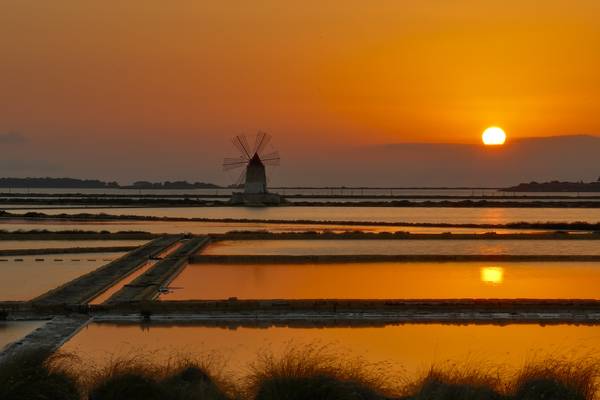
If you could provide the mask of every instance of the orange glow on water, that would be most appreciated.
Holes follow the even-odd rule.
[[[166,362],[177,354],[203,356],[215,355],[224,359],[226,371],[231,371],[236,378],[248,372],[248,364],[256,360],[259,354],[269,351],[278,354],[289,344],[304,345],[313,343],[333,345],[342,352],[364,357],[370,362],[388,361],[407,378],[413,378],[424,372],[433,364],[440,365],[467,362],[470,367],[482,365],[501,366],[510,371],[537,357],[564,357],[568,359],[599,352],[600,326],[554,325],[550,326],[528,325],[463,325],[419,324],[392,325],[384,327],[332,328],[317,328],[262,327],[257,329],[244,327],[205,327],[188,324],[152,324],[144,326],[133,324],[120,325],[103,323],[89,325],[64,345],[63,350],[76,352],[84,365],[92,363],[99,368],[108,363],[111,358],[126,355],[133,356],[142,349],[146,355],[159,362]]]
[[[391,299],[456,298],[599,298],[598,287],[600,283],[600,263],[507,263],[500,267],[482,263],[355,263],[333,264],[194,264],[187,266],[171,285],[182,288],[160,298],[164,300],[223,299],[234,297],[242,299]]]
[[[480,269],[481,281],[485,283],[496,284],[502,284],[504,277],[504,269],[501,267],[483,267]]]

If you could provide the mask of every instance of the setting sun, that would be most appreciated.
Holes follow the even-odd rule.
[[[505,143],[506,137],[505,132],[501,128],[497,127],[489,127],[483,132],[482,136],[482,140],[485,145],[501,145]]]

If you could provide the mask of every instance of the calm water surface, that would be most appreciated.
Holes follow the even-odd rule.
[[[475,262],[415,263],[386,262],[379,263],[259,264],[189,264],[170,285],[175,288],[172,293],[160,296],[162,300],[221,299],[236,297],[243,299],[410,299],[481,298],[555,298],[600,299],[600,263],[595,262],[585,263],[566,262],[544,263],[529,262],[496,264]]]
[[[450,254],[455,255],[472,254],[495,255],[600,255],[600,240],[487,240],[483,239],[471,240],[412,240],[379,240],[247,240],[214,242],[202,251],[202,254],[213,255],[345,255],[368,254],[376,255],[419,254]]]
[[[133,246],[140,246],[148,242],[147,240],[17,240],[0,240],[0,250],[42,249],[52,249],[86,247],[110,247]]]
[[[19,339],[45,324],[46,321],[0,321],[0,352],[7,345]]]
[[[188,232],[196,234],[216,234],[239,230],[248,231],[295,232],[315,231],[320,232],[326,231],[331,232],[361,231],[366,232],[385,232],[408,231],[416,233],[440,233],[444,232],[463,233],[483,233],[493,231],[498,233],[533,232],[542,232],[538,230],[525,230],[503,229],[477,228],[420,227],[340,225],[296,224],[237,223],[213,222],[175,221],[90,221],[30,220],[16,219],[4,220],[0,219],[0,229],[8,231],[26,230],[47,230],[51,231],[74,230],[103,231],[116,232],[134,230],[155,233],[163,233],[178,234],[184,232]]]
[[[408,201],[416,203],[425,202],[461,202],[467,200],[476,202],[480,201],[509,202],[513,203],[528,202],[561,202],[565,201],[570,202],[600,202],[597,197],[581,197],[567,196],[567,198],[499,198],[495,196],[487,197],[483,196],[473,196],[466,198],[432,198],[422,197],[416,198],[408,197],[397,196],[389,198],[363,197],[343,197],[335,198],[329,197],[325,198],[321,197],[303,197],[299,198],[291,197],[287,197],[286,200],[291,203],[321,203],[325,202],[334,203],[351,203],[366,202],[389,203],[393,201]],[[89,196],[86,204],[78,204],[73,200],[79,198],[69,197],[62,198],[52,197],[45,198],[50,204],[44,204],[41,197],[31,198],[26,197],[18,200],[33,200],[34,204],[14,203],[10,203],[10,198],[4,200],[9,201],[0,205],[3,210],[20,209],[36,209],[40,210],[47,209],[92,208],[112,208],[115,206],[110,206],[104,205],[99,202],[95,204],[90,202]],[[195,200],[227,202],[228,198],[218,197],[204,197],[194,196],[190,198]],[[139,199],[143,200],[148,198],[137,196],[129,196],[127,197],[113,197],[112,200]],[[170,200],[183,200],[188,199],[191,197],[169,197]],[[109,197],[103,197],[103,199],[112,199]],[[60,204],[55,203],[60,200]]]
[[[59,254],[16,257],[0,257],[0,284],[0,301],[17,300],[29,300],[42,294],[56,287],[93,270],[125,254],[123,253],[83,253],[81,254]],[[24,261],[16,261],[20,258]],[[35,261],[39,259],[44,261]]]
[[[499,195],[512,195],[513,193],[499,191],[493,188],[480,189],[476,188],[441,189],[431,188],[420,189],[408,188],[377,189],[373,188],[269,188],[271,192],[287,195],[352,195],[379,196],[384,195],[405,196],[409,195],[432,196],[482,196],[491,197]],[[173,189],[165,190],[100,188],[96,189],[40,188],[1,188],[0,193],[17,193],[26,196],[30,194],[58,194],[113,195],[180,195],[184,196],[221,195],[229,195],[234,191],[239,191],[239,189],[223,188],[199,189]],[[578,197],[600,195],[598,192],[587,192],[583,193],[571,192],[521,192],[515,194],[521,196],[565,196]]]
[[[570,222],[581,221],[595,223],[600,222],[600,208],[593,209],[561,208],[445,208],[427,207],[407,208],[385,207],[273,207],[267,208],[245,207],[196,207],[162,208],[86,208],[85,212],[94,214],[105,213],[115,215],[126,215],[183,218],[242,219],[310,220],[321,221],[368,221],[392,223],[406,223],[501,224],[526,221],[531,222]],[[82,213],[81,209],[44,210],[49,215],[63,214],[73,214]]]
[[[260,354],[271,352],[277,355],[290,346],[326,344],[343,354],[362,357],[371,362],[387,361],[406,378],[414,378],[421,375],[432,365],[449,365],[454,362],[465,363],[469,365],[503,366],[507,373],[529,361],[550,356],[572,358],[597,353],[600,349],[600,326],[554,325],[550,326],[530,325],[460,325],[422,324],[389,325],[382,327],[348,328],[318,328],[262,327],[258,329],[238,327],[211,327],[192,325],[152,325],[92,323],[64,345],[63,349],[77,352],[84,365],[94,363],[101,367],[115,357],[133,355],[141,350],[148,356],[159,362],[165,362],[175,354],[191,354],[199,357],[214,356],[220,357],[226,365],[226,371],[240,377],[246,375],[248,366]]]

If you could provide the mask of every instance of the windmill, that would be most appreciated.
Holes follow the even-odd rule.
[[[236,187],[244,183],[244,190],[243,194],[235,194],[231,201],[248,203],[251,202],[263,203],[280,202],[279,196],[269,193],[267,189],[267,183],[266,166],[276,166],[280,164],[280,157],[278,151],[266,151],[267,148],[271,141],[271,135],[264,132],[258,132],[255,137],[253,145],[251,146],[246,136],[242,135],[235,136],[232,140],[233,145],[236,147],[240,154],[237,158],[225,158],[223,164],[223,171],[229,171],[243,168],[239,178],[236,183]]]

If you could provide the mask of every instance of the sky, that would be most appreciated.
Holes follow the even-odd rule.
[[[365,162],[362,181],[350,179],[346,159],[399,143],[447,143],[479,147],[481,132],[490,125],[502,126],[512,142],[524,138],[564,135],[600,135],[600,2],[595,0],[413,1],[305,1],[87,0],[2,0],[0,8],[0,176],[69,176],[123,181],[180,179],[229,183],[237,178],[221,171],[222,157],[237,155],[230,143],[231,136],[263,130],[272,134],[283,163],[273,175],[276,184],[366,184],[380,172]],[[391,176],[384,181],[391,185],[405,185],[404,178]],[[448,177],[448,185],[466,180]],[[327,169],[329,174],[320,174],[313,166]],[[475,181],[486,183],[487,176],[481,175]],[[580,178],[581,170],[568,177]],[[527,172],[522,180],[535,177]]]

